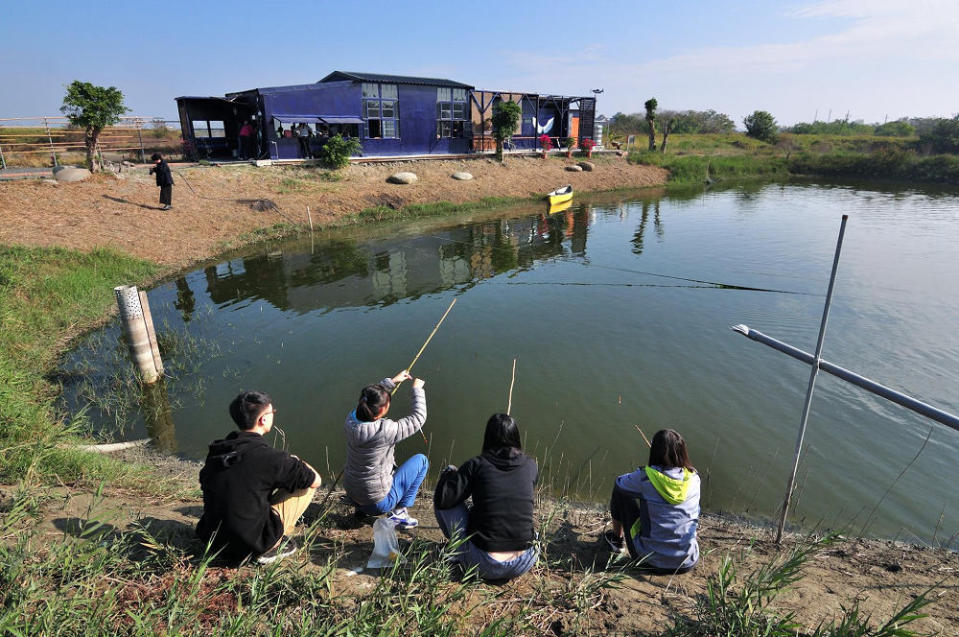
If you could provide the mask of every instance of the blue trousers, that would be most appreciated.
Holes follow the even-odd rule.
[[[454,558],[466,566],[476,566],[477,572],[483,580],[508,580],[519,576],[529,571],[538,559],[538,551],[534,545],[517,557],[505,563],[494,559],[485,551],[474,545],[471,541],[467,540],[459,548]],[[467,527],[470,510],[464,502],[449,509],[434,509],[437,520],[445,537],[449,539],[457,536],[461,537]]]
[[[363,512],[369,515],[377,515],[388,512],[396,508],[405,508],[413,505],[420,486],[425,478],[429,466],[426,456],[422,454],[415,454],[397,468],[394,474],[392,487],[387,495],[377,503],[360,507]]]

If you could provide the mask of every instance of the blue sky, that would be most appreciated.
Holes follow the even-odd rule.
[[[67,84],[76,79],[121,88],[134,115],[176,118],[175,96],[216,94],[256,87],[314,82],[334,70],[445,77],[483,88],[580,95],[601,87],[599,113],[640,112],[645,99],[656,97],[662,109],[712,109],[729,114],[741,126],[742,117],[756,109],[769,110],[781,124],[845,116],[870,122],[907,116],[950,116],[959,111],[959,0],[820,0],[804,2],[689,2],[596,1],[506,2],[490,0],[481,3],[248,1],[84,2],[9,0],[0,4],[0,118],[57,114]]]

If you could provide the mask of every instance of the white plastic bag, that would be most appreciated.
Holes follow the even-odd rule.
[[[368,561],[366,568],[378,568],[391,567],[395,562],[403,563],[406,559],[399,553],[398,541],[395,529],[395,524],[386,518],[379,518],[373,523],[374,546],[373,551]]]

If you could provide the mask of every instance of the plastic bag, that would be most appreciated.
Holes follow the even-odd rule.
[[[378,518],[373,525],[374,547],[366,568],[378,568],[391,567],[397,562],[402,563],[406,561],[399,551],[398,542],[394,523],[385,518]]]

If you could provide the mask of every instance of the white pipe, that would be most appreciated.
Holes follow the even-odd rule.
[[[101,453],[109,453],[128,449],[146,445],[151,442],[150,438],[124,442],[89,445],[77,445],[75,448],[82,451]]]
[[[159,377],[154,360],[153,352],[138,292],[136,286],[119,286],[114,289],[116,295],[121,321],[128,337],[131,355],[143,380],[147,385],[155,382]]]

